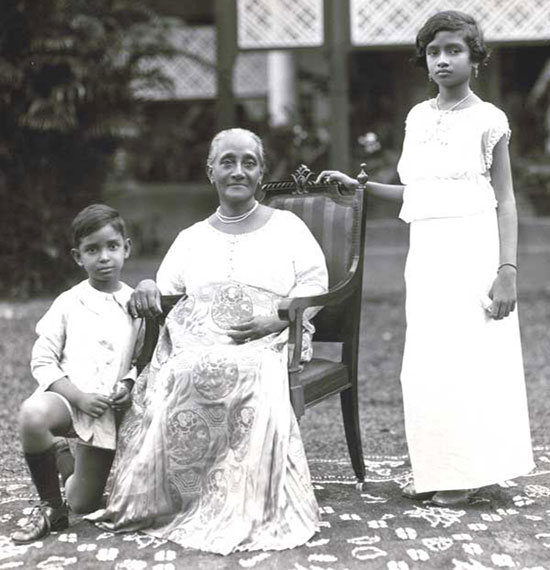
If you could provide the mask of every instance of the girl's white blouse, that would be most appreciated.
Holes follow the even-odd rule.
[[[490,174],[493,150],[498,141],[504,136],[510,139],[510,130],[506,114],[490,103],[484,102],[459,110],[443,111],[437,109],[433,99],[421,103],[412,108],[407,117],[403,150],[398,166],[400,178],[405,187],[400,218],[407,222],[420,219],[465,216],[483,212],[496,207],[496,201]]]

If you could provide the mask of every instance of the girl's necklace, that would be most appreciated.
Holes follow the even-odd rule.
[[[439,111],[448,112],[452,111],[463,103],[473,95],[473,91],[469,91],[469,93],[462,99],[447,109],[441,109],[439,105],[439,103],[440,95],[438,94],[435,101],[436,109]]]
[[[240,222],[248,218],[259,206],[259,202],[255,200],[255,202],[251,209],[244,213],[240,215],[234,216],[226,216],[221,213],[220,206],[216,209],[215,214],[219,221],[225,224],[229,224],[236,223]]]

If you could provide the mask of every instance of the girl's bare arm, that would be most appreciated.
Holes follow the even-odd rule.
[[[509,315],[515,308],[517,296],[517,287],[516,283],[517,271],[514,266],[517,266],[517,243],[518,239],[517,226],[517,212],[514,194],[509,153],[506,137],[503,136],[493,149],[493,160],[491,171],[492,182],[498,204],[497,211],[500,247],[499,264],[499,269],[489,295],[493,302],[491,309],[493,318],[500,319]]]
[[[399,201],[403,199],[404,185],[398,185],[373,182],[367,182],[366,187],[367,191],[373,195],[381,198]],[[315,183],[320,183],[324,181],[329,182],[337,182],[351,189],[358,186],[358,181],[344,173],[336,170],[323,170],[318,176]]]

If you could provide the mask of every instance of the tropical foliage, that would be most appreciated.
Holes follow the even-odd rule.
[[[172,55],[173,49],[169,43],[171,21],[158,17],[151,8],[152,1],[126,0],[4,0],[0,21],[0,223],[0,296],[25,296],[54,291],[65,285],[72,272],[68,226],[73,216],[84,206],[100,199],[101,189],[114,151],[121,141],[139,133],[141,104],[137,94],[152,88],[166,87],[166,81],[152,63],[155,57]]]

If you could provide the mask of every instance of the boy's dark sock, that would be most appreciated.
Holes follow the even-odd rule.
[[[68,478],[73,474],[74,470],[75,461],[68,443],[65,438],[61,438],[54,443],[57,470],[61,476],[64,487]]]
[[[34,454],[25,454],[25,458],[33,481],[38,492],[40,499],[55,508],[60,507],[63,503],[59,483],[59,478],[56,463],[56,456],[54,446],[43,452]]]

